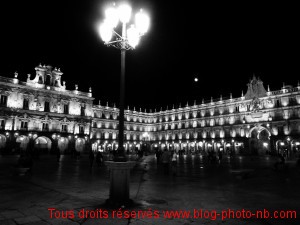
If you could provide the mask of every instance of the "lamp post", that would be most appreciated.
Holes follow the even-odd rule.
[[[107,161],[106,164],[110,170],[110,195],[107,203],[115,207],[118,207],[131,204],[132,202],[129,197],[129,186],[130,170],[135,164],[135,162],[127,161],[125,154],[124,143],[124,112],[125,90],[125,61],[126,51],[135,49],[139,42],[141,36],[147,32],[150,20],[148,16],[141,9],[135,16],[135,25],[130,25],[129,30],[126,25],[130,22],[132,8],[128,5],[124,3],[117,8],[113,5],[105,10],[105,20],[99,27],[99,33],[105,45],[114,47],[121,50],[120,96],[119,111],[119,125],[118,148],[116,156],[113,161]],[[122,24],[121,35],[115,31],[120,20],[121,24]]]
[[[105,19],[103,23],[99,26],[99,32],[102,39],[105,45],[114,47],[121,50],[121,62],[120,91],[119,114],[119,127],[118,146],[118,150],[114,161],[126,161],[124,145],[124,113],[125,91],[125,61],[126,51],[135,49],[139,42],[141,36],[145,34],[149,28],[150,20],[148,16],[144,13],[142,9],[135,15],[135,25],[130,25],[129,29],[126,28],[130,20],[132,10],[130,6],[124,3],[117,8],[113,5],[105,10]],[[115,29],[120,21],[122,25],[121,35],[116,32]],[[111,39],[114,37],[114,40]]]

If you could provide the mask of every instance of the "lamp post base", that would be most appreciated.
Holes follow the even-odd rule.
[[[136,165],[136,161],[118,162],[107,161],[106,160],[105,165],[107,165],[110,170],[110,190],[109,199],[105,202],[109,205],[113,207],[117,207],[126,206],[132,205],[133,201],[129,198],[130,176],[130,169],[131,169]]]

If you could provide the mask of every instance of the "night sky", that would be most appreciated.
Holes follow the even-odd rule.
[[[232,92],[233,97],[240,97],[242,90],[246,93],[248,80],[254,73],[262,79],[266,88],[269,83],[271,90],[280,89],[283,83],[296,86],[299,79],[299,24],[300,18],[295,5],[271,4],[267,5],[247,3],[229,5],[227,1],[221,5],[216,2],[207,1],[131,0],[133,9],[137,10],[142,7],[151,15],[151,26],[149,32],[142,38],[139,46],[133,51],[128,51],[126,57],[126,106],[147,109],[157,109],[181,105],[193,104],[194,100],[201,104],[202,99],[219,98],[222,93],[224,98]],[[95,24],[103,18],[103,11],[106,1],[96,0],[32,0],[28,1],[18,0],[0,6],[1,32],[1,61],[0,76],[12,77],[17,70],[21,80],[26,80],[28,73],[35,74],[34,67],[40,63],[61,68],[63,75],[62,80],[66,81],[67,89],[73,90],[75,84],[79,84],[79,90],[88,92],[88,87],[92,87],[96,104],[100,99],[102,105],[118,103],[119,95],[120,59],[120,51],[114,48],[104,46],[95,28]],[[195,75],[199,77],[199,82],[194,82]]]

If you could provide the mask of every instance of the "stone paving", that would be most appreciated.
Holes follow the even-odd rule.
[[[17,161],[17,156],[0,156],[0,225],[14,225],[18,224],[33,225],[62,225],[123,224],[143,225],[158,224],[177,224],[192,225],[196,224],[249,225],[260,224],[264,225],[291,224],[300,224],[299,219],[287,219],[283,220],[267,219],[227,219],[215,218],[200,219],[195,217],[170,219],[164,218],[163,212],[167,210],[188,210],[201,209],[210,211],[214,210],[219,213],[228,208],[238,210],[244,209],[253,210],[267,209],[271,210],[296,210],[300,218],[300,170],[295,161],[288,161],[286,166],[277,171],[272,168],[276,159],[271,157],[261,158],[246,158],[242,157],[230,158],[224,158],[220,164],[210,164],[205,162],[198,156],[184,156],[179,158],[176,170],[176,175],[163,173],[163,167],[156,163],[156,158],[152,155],[139,160],[137,166],[131,173],[130,195],[135,204],[129,208],[121,208],[120,214],[124,215],[125,211],[147,212],[153,215],[156,210],[158,218],[116,218],[112,218],[114,212],[116,217],[118,210],[109,208],[104,204],[109,194],[109,175],[108,170],[105,166],[89,168],[88,156],[83,156],[79,161],[68,156],[63,156],[60,163],[56,162],[56,156],[42,156],[39,161],[35,161],[32,174],[17,176],[12,174],[12,167]],[[82,209],[93,211],[100,209],[107,211],[109,218],[79,218],[78,214]],[[254,171],[249,177],[235,176],[229,172],[233,169],[250,169]],[[49,208],[54,208],[60,211],[60,216],[66,217],[69,210],[69,218],[50,218]],[[75,217],[70,216],[73,212]]]

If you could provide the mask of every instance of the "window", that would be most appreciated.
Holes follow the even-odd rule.
[[[79,126],[79,132],[80,134],[84,134],[84,127],[83,126]]]
[[[43,84],[43,79],[40,75],[39,78],[38,82],[39,84]]]
[[[67,125],[65,124],[63,124],[61,128],[61,132],[67,132]]]
[[[29,108],[29,100],[28,99],[24,99],[23,102],[23,109],[28,110]]]
[[[43,123],[42,130],[44,131],[48,131],[49,129],[49,124],[47,123]]]
[[[85,106],[81,106],[81,116],[85,116]]]
[[[2,106],[6,106],[7,104],[7,96],[3,95],[1,95],[0,104]]]
[[[50,110],[50,103],[47,101],[45,101],[45,105],[44,110],[45,112],[49,112]]]
[[[69,105],[68,104],[64,104],[64,114],[69,114]]]
[[[28,127],[28,122],[22,121],[21,122],[21,129],[27,129]]]

